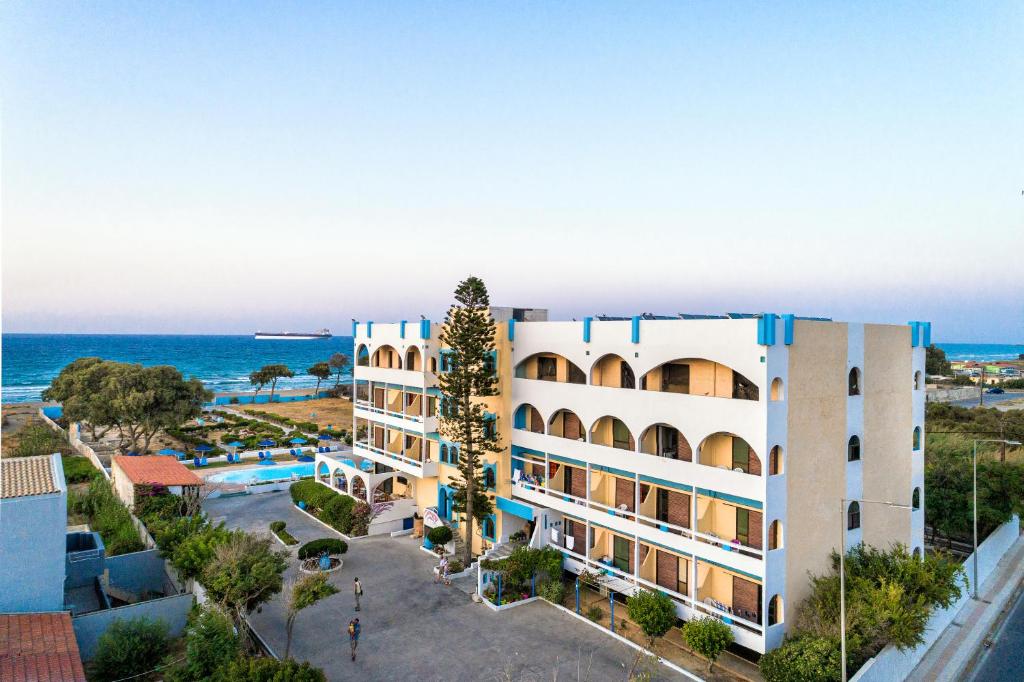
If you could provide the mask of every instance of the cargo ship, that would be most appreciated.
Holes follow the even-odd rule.
[[[327,339],[333,337],[329,330],[325,328],[313,333],[291,332],[268,332],[256,331],[254,337],[258,340],[304,340]]]

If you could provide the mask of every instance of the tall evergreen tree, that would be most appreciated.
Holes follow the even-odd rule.
[[[495,348],[495,324],[489,312],[489,298],[483,281],[471,275],[455,289],[455,303],[449,308],[440,341],[447,355],[447,370],[440,373],[441,403],[440,432],[446,439],[459,443],[458,476],[450,480],[454,489],[453,510],[464,516],[465,544],[462,560],[467,567],[471,562],[474,525],[493,512],[493,505],[485,492],[482,454],[500,452],[496,425],[487,419],[481,398],[495,395],[496,376],[488,356]]]

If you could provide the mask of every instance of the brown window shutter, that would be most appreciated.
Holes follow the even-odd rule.
[[[572,468],[573,473],[572,476],[570,494],[576,497],[587,499],[586,473],[586,469]]]
[[[383,449],[384,447],[384,428],[374,426],[374,444],[376,448]]]
[[[626,479],[616,477],[615,482],[615,507],[619,508],[624,504],[629,511],[635,511],[635,483]]]
[[[530,431],[536,433],[544,433],[545,431],[543,419],[541,415],[537,409],[531,406],[530,421]]]
[[[679,562],[677,556],[668,552],[660,550],[656,550],[656,583],[661,586],[676,592],[678,588],[678,570]]]
[[[668,491],[668,522],[674,525],[686,528],[690,528],[690,510],[691,500],[690,495],[683,493],[672,491]]]
[[[567,411],[564,416],[563,432],[565,438],[576,440],[580,439],[582,432],[581,423],[577,415]]]
[[[681,432],[678,432],[677,455],[677,459],[685,461],[692,461],[692,450],[688,442]]]
[[[763,517],[761,512],[749,511],[749,545],[756,549],[762,549]]]
[[[628,544],[629,548],[628,561],[628,572],[631,574],[635,573],[635,542],[629,539]]]
[[[748,447],[748,466],[750,474],[760,476],[762,472],[760,461],[753,449]]]
[[[733,612],[742,618],[760,623],[760,586],[754,582],[733,576]]]

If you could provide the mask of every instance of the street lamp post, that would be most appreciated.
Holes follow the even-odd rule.
[[[973,500],[972,504],[973,520],[973,578],[972,583],[973,599],[977,601],[979,597],[978,588],[978,525],[977,502],[977,444],[980,442],[994,442],[1017,446],[1021,445],[1021,441],[1015,441],[1000,439],[974,439],[973,444],[972,477],[973,479]]]
[[[842,682],[847,682],[846,637],[845,610],[845,563],[847,523],[846,514],[847,502],[852,501],[842,497],[841,504],[841,521],[840,525],[841,531],[840,556],[840,610],[841,650]],[[860,504],[875,504],[892,508],[912,510],[912,506],[892,502],[860,499],[856,501]]]

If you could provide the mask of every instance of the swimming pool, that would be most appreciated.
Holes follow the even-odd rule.
[[[290,479],[293,474],[300,477],[313,477],[315,464],[311,463],[301,463],[267,466],[258,466],[246,469],[215,474],[207,477],[207,481],[221,483],[239,483],[266,482]]]

